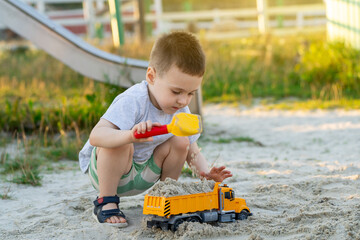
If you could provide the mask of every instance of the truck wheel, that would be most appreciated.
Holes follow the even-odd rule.
[[[196,217],[191,217],[186,220],[188,222],[199,222],[200,220]]]
[[[246,220],[248,217],[249,216],[249,212],[246,210],[242,210],[241,212],[236,214],[236,219],[239,220]]]
[[[167,222],[165,223],[160,223],[160,228],[165,231],[166,231],[170,228],[168,228],[168,223]]]
[[[184,221],[181,219],[177,219],[179,220],[176,220],[174,224],[171,226],[171,230],[174,232],[178,229],[179,225],[183,223]]]
[[[147,226],[148,228],[152,228],[153,226],[157,226],[156,225],[155,221],[151,220],[152,221],[147,221]]]

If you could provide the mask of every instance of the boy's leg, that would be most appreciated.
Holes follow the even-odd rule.
[[[127,173],[131,170],[132,162],[132,158],[134,150],[132,144],[128,144],[117,148],[96,148],[97,164],[97,171],[99,183],[99,198],[106,196],[113,196],[117,194],[117,187],[121,177]],[[106,221],[110,223],[120,223],[127,221],[123,218],[114,216],[106,220]],[[109,203],[103,206],[103,210],[116,209],[116,203]]]
[[[169,177],[176,180],[178,179],[180,175],[187,156],[190,143],[188,137],[183,137],[173,136],[168,140],[157,147],[154,151],[153,157],[155,162],[162,170],[161,176],[160,180],[162,181]]]

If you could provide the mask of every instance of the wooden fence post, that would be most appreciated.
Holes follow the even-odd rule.
[[[269,16],[267,10],[268,3],[267,0],[257,0],[258,21],[258,28],[260,33],[263,34],[267,33],[269,29]]]
[[[43,14],[45,14],[45,2],[42,0],[38,0],[36,4],[36,7],[39,12]]]
[[[156,23],[156,29],[155,34],[157,35],[161,34],[164,30],[164,26],[162,20],[162,15],[163,11],[162,4],[162,0],[154,0],[155,9]]]
[[[297,29],[302,29],[304,25],[304,16],[303,12],[298,12],[296,16],[296,25]]]
[[[87,33],[88,37],[93,38],[95,37],[95,20],[94,22],[95,14],[95,10],[93,4],[93,0],[84,0],[83,3],[84,19],[86,20],[87,24]]]
[[[105,1],[100,0],[96,0],[96,9],[97,11],[102,10],[103,10],[105,5],[104,2]]]

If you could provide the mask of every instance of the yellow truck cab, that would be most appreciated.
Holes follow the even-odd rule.
[[[236,220],[244,220],[251,216],[250,210],[247,206],[245,200],[241,198],[236,198],[233,189],[224,184],[221,187],[217,181],[212,192],[201,193],[169,197],[145,195],[143,211],[143,214],[148,215],[152,215],[152,220],[147,222],[147,227],[159,227],[164,230],[172,229],[172,231],[176,231],[179,225],[185,221],[192,222],[233,222]]]
[[[247,219],[247,214],[241,214],[240,215],[241,211],[245,210],[248,212],[250,212],[249,208],[247,207],[245,199],[239,198],[235,198],[235,193],[232,188],[230,188],[225,184],[219,188],[220,195],[219,198],[220,204],[222,204],[220,208],[219,208],[221,212],[235,211],[236,215],[237,215],[236,219],[238,219],[242,220]]]

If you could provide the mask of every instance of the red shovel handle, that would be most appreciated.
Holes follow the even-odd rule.
[[[135,138],[139,139],[140,138],[146,138],[148,137],[160,135],[169,133],[167,127],[167,125],[163,125],[159,126],[153,126],[151,130],[146,132],[142,134],[143,133],[138,134],[136,131],[134,134]]]

